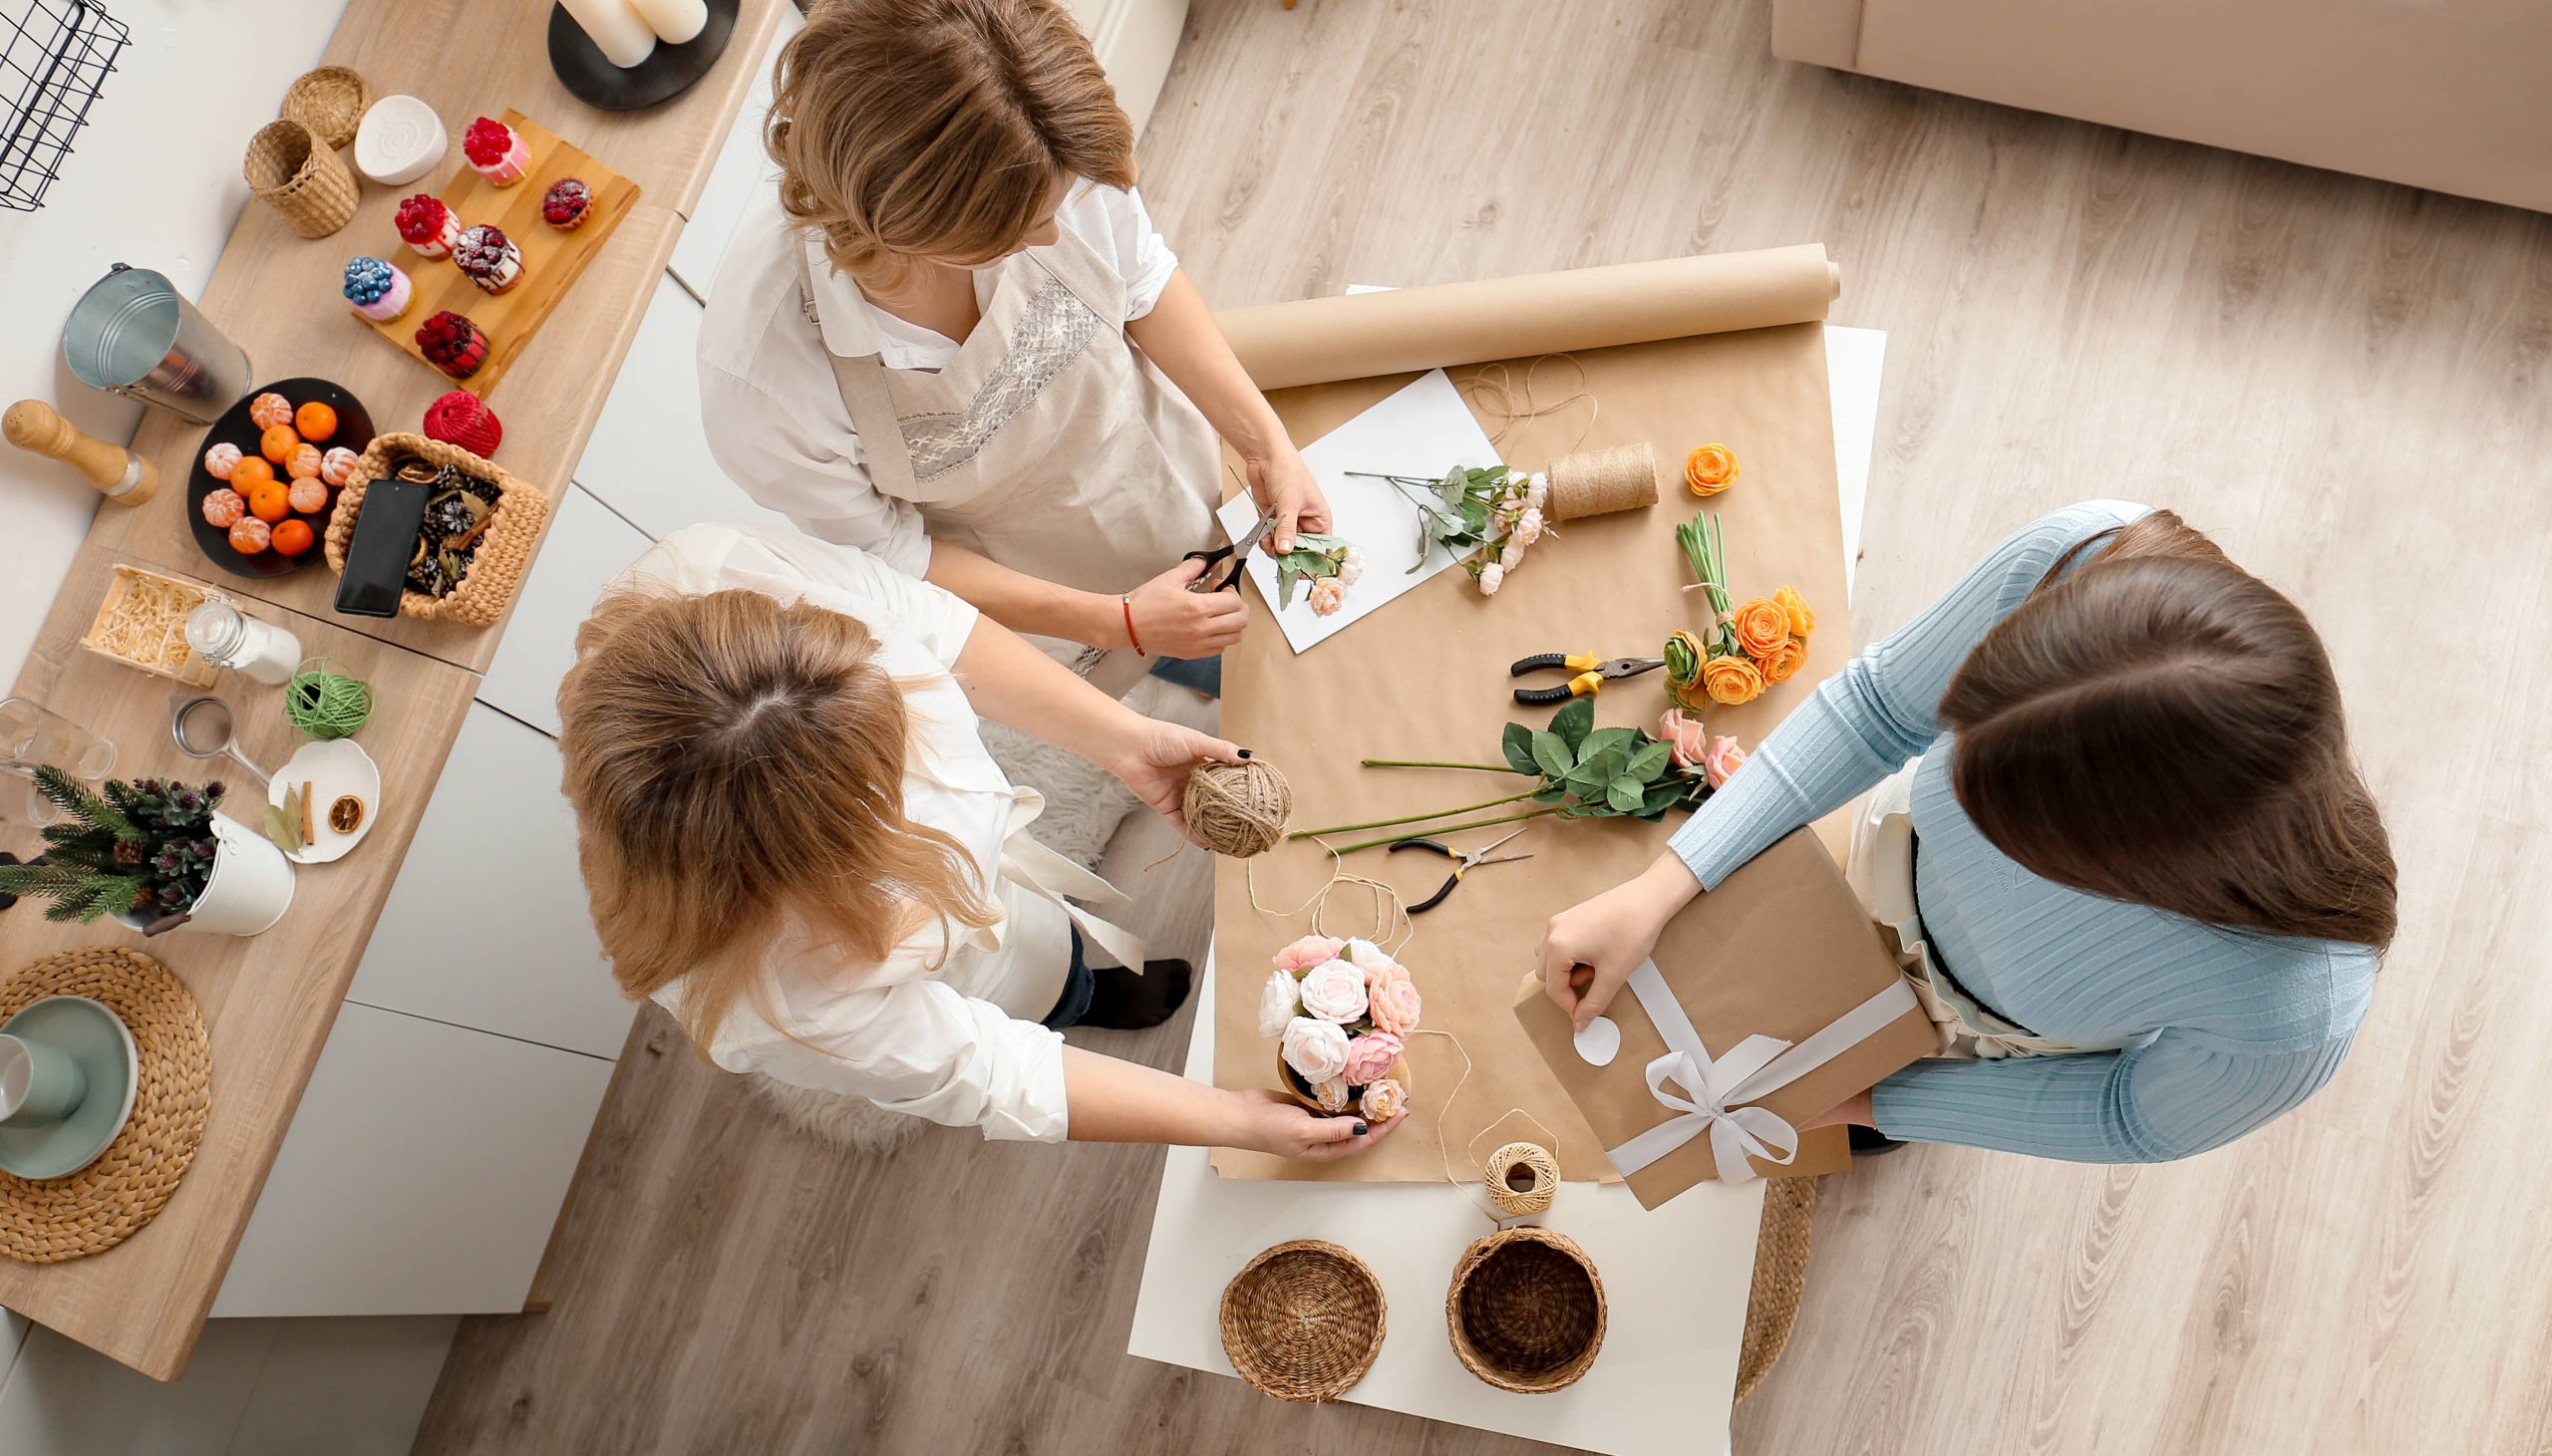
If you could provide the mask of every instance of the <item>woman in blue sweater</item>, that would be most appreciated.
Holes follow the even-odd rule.
[[[2228,1143],[2297,1105],[2329,1079],[2354,1039],[2395,923],[2395,874],[2385,827],[2349,755],[2338,688],[2320,639],[2298,609],[2168,512],[2098,501],[2047,515],[2004,542],[1943,599],[1825,683],[1684,826],[1650,870],[1551,919],[1540,952],[1546,990],[1582,1026],[1603,1010],[1676,912],[1784,834],[1869,791],[1854,834],[1852,881],[1897,943],[1942,1035],[1942,1049],[1817,1120],[1873,1127],[1888,1138],[1955,1143],[2088,1162],[2157,1162]]]

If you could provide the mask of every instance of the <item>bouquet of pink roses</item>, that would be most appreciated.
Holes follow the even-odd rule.
[[[1407,1106],[1406,1038],[1418,1028],[1422,1003],[1409,971],[1369,941],[1311,935],[1280,949],[1261,997],[1260,1033],[1278,1041],[1280,1082],[1284,1090],[1309,1109],[1330,1114],[1358,1113],[1377,1123],[1399,1116]]]

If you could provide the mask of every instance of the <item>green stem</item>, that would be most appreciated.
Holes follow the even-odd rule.
[[[1368,757],[1360,760],[1362,766],[1394,766],[1446,768],[1519,773],[1511,764],[1440,760],[1405,760]]]
[[[1452,817],[1529,798],[1540,789],[1534,789],[1505,797],[1442,811],[1435,811],[1396,818],[1292,831],[1285,837],[1293,839],[1409,824]]]
[[[1444,835],[1520,821],[1560,812],[1563,806],[1552,806],[1524,813],[1441,827],[1433,832],[1436,835]],[[1341,855],[1392,843],[1409,836],[1399,835],[1370,840],[1335,849],[1333,852]]]

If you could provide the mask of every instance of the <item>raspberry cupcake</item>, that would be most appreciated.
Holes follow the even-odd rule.
[[[448,255],[461,232],[461,224],[451,208],[439,198],[429,193],[418,193],[402,201],[396,211],[395,224],[401,236],[421,257],[438,260]]]
[[[416,333],[416,341],[421,352],[429,362],[453,378],[462,379],[474,375],[485,360],[490,342],[481,330],[466,316],[449,311],[435,313]]]
[[[413,301],[413,285],[404,271],[383,259],[360,256],[349,261],[344,272],[343,295],[359,315],[379,323],[393,322],[407,312]]]
[[[482,290],[491,295],[502,294],[518,282],[522,274],[522,254],[519,246],[492,224],[477,224],[465,230],[453,250],[454,261],[461,271]]]
[[[473,122],[465,135],[464,148],[470,164],[492,185],[502,188],[520,180],[527,171],[530,159],[528,146],[519,133],[501,123],[481,116]]]
[[[572,230],[583,224],[590,214],[592,202],[589,186],[579,178],[569,177],[560,180],[551,186],[543,197],[542,218],[545,223],[560,231]]]

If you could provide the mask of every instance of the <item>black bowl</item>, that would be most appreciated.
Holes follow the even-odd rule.
[[[324,545],[318,543],[296,557],[270,549],[248,557],[229,545],[226,530],[213,527],[202,517],[201,504],[207,494],[228,484],[211,476],[203,465],[203,454],[215,443],[228,442],[240,448],[244,456],[258,456],[262,432],[249,420],[249,407],[260,394],[278,393],[296,407],[318,401],[335,410],[339,427],[331,439],[318,443],[323,450],[341,445],[361,454],[374,437],[374,425],[365,407],[343,388],[317,378],[294,378],[259,386],[232,404],[196,444],[188,481],[187,518],[197,546],[212,562],[233,574],[255,579],[285,576],[324,558]],[[302,516],[322,538],[339,489],[330,486],[328,505],[315,515]]]

